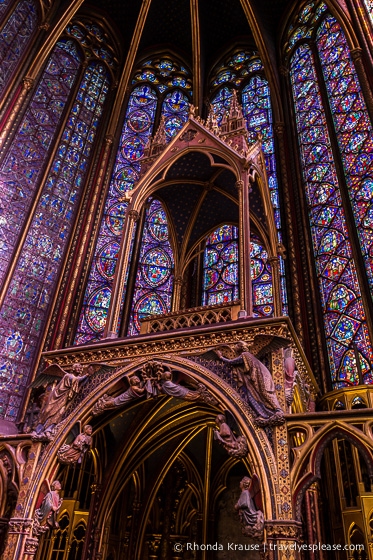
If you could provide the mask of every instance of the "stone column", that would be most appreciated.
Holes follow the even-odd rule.
[[[33,521],[30,510],[29,502],[31,498],[28,496],[30,483],[34,476],[41,450],[42,443],[33,443],[28,454],[28,459],[24,467],[19,490],[17,503],[14,513],[14,517],[9,520],[9,526],[7,543],[1,560],[9,560],[22,559],[24,555],[33,556],[37,550],[38,540],[32,534]]]
[[[250,245],[250,231],[249,208],[249,192],[247,180],[238,180],[235,185],[238,191],[239,205],[239,281],[241,306],[241,310],[246,310],[247,315],[252,316],[251,274]]]
[[[123,294],[127,271],[129,264],[131,249],[131,243],[136,222],[139,218],[139,212],[133,210],[127,210],[122,236],[120,252],[119,251],[117,266],[112,291],[109,311],[104,334],[104,338],[117,338],[117,327],[120,317]]]
[[[274,301],[274,316],[279,317],[277,316],[282,316],[281,292],[280,279],[280,266],[279,257],[271,257],[267,259],[271,267],[272,275],[273,303]]]
[[[265,525],[267,536],[267,542],[265,546],[265,554],[268,560],[301,560],[301,553],[297,546],[302,543],[302,535],[301,524],[292,519],[287,521],[277,520],[268,520]]]
[[[27,550],[33,550],[32,557],[35,553],[38,545],[38,540],[32,537],[32,531],[33,521],[31,518],[16,517],[9,519],[9,525],[7,542],[5,550],[1,560],[11,560],[23,558],[25,554],[30,555],[30,553],[26,551],[26,541],[27,543]],[[35,546],[31,546],[32,543]]]

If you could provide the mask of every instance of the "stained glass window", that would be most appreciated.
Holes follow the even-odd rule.
[[[2,414],[9,420],[15,419],[36,353],[47,316],[50,302],[59,274],[60,265],[69,239],[80,197],[87,173],[94,142],[111,80],[109,71],[105,65],[95,60],[88,63],[83,75],[69,115],[57,146],[19,258],[16,265],[0,315],[0,370],[3,380],[0,384]],[[64,92],[66,86],[65,100],[74,81],[78,68],[83,61],[74,42],[68,40],[59,42],[48,63],[30,106],[30,114],[33,118],[26,121],[29,141],[45,141],[45,149],[52,140],[46,133],[54,129],[41,129],[41,123],[57,124],[64,105],[57,94],[60,89]],[[38,172],[37,147],[34,143],[35,156],[32,162]],[[26,166],[17,168],[22,179],[28,171]],[[21,134],[25,135],[25,118],[20,128]],[[21,149],[21,140],[15,139],[16,148]],[[46,109],[50,104],[55,110],[48,113]]]
[[[191,82],[189,72],[175,61],[165,57],[145,61],[135,73],[132,81],[134,88],[130,95],[118,150],[96,246],[74,343],[83,343],[101,339],[105,326],[110,302],[112,286],[127,203],[122,200],[123,194],[132,189],[140,174],[141,160],[146,145],[154,130],[154,123],[157,107],[161,107],[161,112],[165,118],[166,136],[168,140],[174,136],[187,120],[191,90]],[[133,323],[131,333],[137,332],[138,323]]]
[[[373,26],[373,0],[364,0],[364,3],[366,7],[370,20]]]
[[[163,314],[170,311],[173,285],[173,274],[174,262],[172,250],[169,239],[169,233],[166,215],[159,201],[154,200],[147,211],[140,253],[139,265],[138,267],[128,334],[133,335],[140,331],[140,320],[153,315]]]
[[[162,114],[165,119],[165,126],[166,136],[171,139],[182,127],[188,119],[189,107],[189,101],[187,96],[177,89],[166,95],[165,99],[162,106]]]
[[[255,141],[260,133],[263,139],[263,150],[265,158],[268,181],[275,217],[275,221],[278,233],[279,242],[282,242],[279,196],[273,133],[272,114],[269,85],[263,74],[263,66],[257,54],[252,52],[242,51],[227,60],[224,71],[220,69],[213,81],[213,86],[218,86],[223,83],[228,82],[213,95],[211,104],[219,124],[228,110],[233,89],[239,86],[242,100],[242,108],[250,138]],[[287,314],[288,310],[284,261],[280,256],[280,276],[283,314]],[[236,77],[231,73],[234,69]]]
[[[203,288],[202,305],[210,305],[228,303],[239,299],[238,237],[238,227],[230,225],[224,225],[212,233],[206,241],[203,264]],[[268,261],[268,255],[262,242],[256,235],[251,234],[251,268],[253,317],[265,317],[273,315],[273,291],[271,267]]]
[[[294,53],[291,60],[291,77],[302,162],[302,166],[308,204],[313,246],[319,283],[327,344],[332,380],[336,387],[358,382],[358,378],[354,348],[358,350],[361,368],[367,383],[372,381],[369,363],[373,359],[372,348],[368,334],[358,280],[341,199],[340,191],[327,124],[314,64],[314,57],[309,46],[301,45]]]
[[[12,3],[12,0],[0,0],[0,22],[1,22],[7,10]]]
[[[273,306],[273,291],[271,267],[268,261],[268,255],[262,242],[256,235],[252,234],[251,237],[251,251],[250,255],[251,259],[252,300],[253,302],[253,315],[257,317],[262,317],[273,316],[274,309]]]
[[[327,15],[320,25],[317,32],[317,46],[322,66],[323,73],[333,117],[334,124],[348,187],[363,256],[371,286],[373,290],[373,128],[369,118],[365,102],[359,84],[358,78],[344,34],[338,22],[331,15]]]
[[[207,240],[204,254],[203,269],[203,286],[202,305],[212,305],[232,302],[239,299],[239,292],[238,279],[239,275],[238,266],[238,227],[231,225],[223,225],[212,233]]]
[[[74,83],[80,62],[80,57],[76,44],[70,40],[59,41],[50,57],[43,75],[36,87],[30,103],[16,134],[15,138],[0,165],[0,188],[2,195],[0,202],[0,282],[3,280],[25,218],[30,207],[35,189],[37,185],[58,125],[61,120],[62,114],[66,101]]]
[[[37,25],[38,20],[36,4],[33,0],[22,0],[18,4],[6,23],[0,33],[0,63],[1,67],[0,82],[0,94],[4,91],[9,79],[16,68]],[[1,14],[1,4],[0,6],[0,16]]]

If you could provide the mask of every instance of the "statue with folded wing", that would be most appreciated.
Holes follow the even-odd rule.
[[[242,435],[236,436],[228,422],[232,423],[233,417],[227,410],[224,414],[219,414],[215,420],[218,429],[214,430],[214,439],[227,451],[228,455],[241,458],[247,456],[248,452],[248,447],[246,437]]]
[[[46,479],[42,485],[36,506],[34,517],[33,534],[37,537],[49,530],[58,529],[59,527],[57,520],[58,513],[62,503],[62,499],[59,494],[61,490],[61,483],[56,479],[50,486],[48,481]]]
[[[80,390],[82,385],[94,370],[92,366],[88,366],[87,373],[82,375],[84,369],[82,364],[78,363],[73,365],[71,373],[65,371],[57,365],[52,365],[44,370],[31,386],[32,387],[40,386],[43,382],[45,384],[58,381],[49,392],[47,397],[40,411],[36,427],[32,434],[33,439],[49,441],[53,436],[54,429],[63,418],[68,405],[73,398]]]
[[[280,424],[284,422],[284,414],[277,397],[272,376],[267,367],[255,356],[249,352],[248,346],[245,342],[241,341],[235,345],[236,357],[232,359],[225,357],[220,349],[214,350],[219,359],[225,363],[234,367],[236,380],[240,387],[245,387],[249,402],[257,416],[256,423],[262,426]]]
[[[71,444],[64,443],[59,449],[57,453],[57,456],[60,462],[64,464],[80,464],[85,454],[92,446],[92,426],[87,424],[83,427],[83,431],[77,435]]]
[[[249,537],[263,541],[264,531],[264,519],[262,501],[261,497],[260,484],[258,476],[255,473],[252,478],[245,476],[240,483],[241,494],[235,506],[236,512],[237,510],[242,527],[242,534]]]

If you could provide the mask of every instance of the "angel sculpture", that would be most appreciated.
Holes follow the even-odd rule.
[[[242,526],[242,535],[263,541],[264,531],[264,519],[262,502],[260,488],[260,481],[255,473],[252,478],[245,476],[240,483],[241,494],[234,508],[238,511],[240,521]]]
[[[248,447],[247,442],[245,436],[239,435],[241,436],[236,437],[233,432],[230,426],[228,425],[226,415],[220,414],[216,417],[215,421],[219,429],[214,431],[214,439],[218,441],[225,449],[230,456],[237,457],[243,457],[247,456],[248,452]]]
[[[141,397],[145,394],[145,389],[141,381],[138,376],[134,375],[129,380],[130,387],[123,393],[116,397],[112,397],[108,394],[104,394],[95,404],[92,410],[92,413],[94,416],[100,414],[105,410],[114,408],[119,407],[133,400],[139,399]]]
[[[88,375],[80,375],[83,371],[83,366],[79,363],[73,365],[71,374],[65,371],[57,365],[48,366],[30,387],[40,386],[44,382],[53,381],[60,379],[58,383],[51,389],[40,411],[37,426],[31,435],[34,440],[39,440],[50,441],[53,436],[55,427],[62,419],[69,403],[75,395],[79,392],[82,385],[87,379]],[[94,371],[91,365],[88,368],[91,374]]]
[[[85,453],[91,448],[92,444],[92,426],[87,424],[83,427],[83,432],[76,437],[71,445],[64,443],[59,449],[57,453],[58,458],[61,463],[66,464],[81,463]]]
[[[212,405],[217,405],[217,400],[213,397],[202,383],[197,383],[197,389],[193,390],[176,383],[172,379],[172,372],[162,362],[153,361],[147,363],[142,370],[142,374],[145,381],[145,387],[149,398],[150,397],[156,397],[160,394],[164,394],[189,401],[201,400]]]
[[[263,363],[255,356],[249,352],[248,346],[245,342],[241,341],[236,344],[235,349],[238,356],[232,359],[224,357],[220,349],[214,349],[215,353],[219,359],[235,368],[236,379],[239,387],[245,387],[247,396],[249,403],[257,415],[256,421],[259,426],[282,424],[284,421],[284,414],[277,397],[274,384],[271,373]]]
[[[59,494],[61,490],[61,483],[56,479],[49,487],[49,482],[45,481],[42,486],[39,498],[37,502],[34,517],[33,534],[38,537],[50,529],[58,529],[59,527],[57,520],[58,513],[62,503],[62,498],[60,498]]]

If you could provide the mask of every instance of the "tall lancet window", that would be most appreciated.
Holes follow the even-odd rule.
[[[373,383],[371,368],[373,354],[362,299],[362,285],[372,283],[373,243],[372,201],[373,197],[373,146],[372,127],[346,39],[339,23],[328,11],[324,2],[312,2],[305,6],[291,26],[287,48],[303,176],[309,216],[316,269],[318,276],[331,375],[335,387],[358,383],[361,372],[365,383]],[[346,217],[346,212],[354,216],[356,229],[352,231]],[[357,261],[365,262],[366,279],[363,264],[358,278]]]
[[[145,147],[159,125],[155,121],[157,111],[163,115],[166,139],[170,140],[182,127],[188,118],[189,103],[191,99],[191,82],[189,70],[167,56],[146,60],[135,72],[132,82],[132,90],[129,98],[115,163],[105,205],[104,213],[97,239],[93,261],[89,276],[79,320],[75,341],[78,344],[101,339],[105,327],[111,296],[111,292],[127,204],[123,199],[124,193],[132,189],[140,174],[141,162]]]
[[[229,303],[239,299],[239,277],[238,254],[238,227],[231,225],[223,225],[212,233],[207,240],[204,254],[203,265],[203,286],[202,305],[209,305]]]
[[[171,310],[171,305],[173,282],[174,259],[169,237],[169,230],[166,215],[159,201],[154,200],[147,211],[138,268],[137,272],[128,334],[132,335],[140,333],[140,321],[152,315],[164,314]]]
[[[38,19],[37,3],[33,0],[20,0],[14,7],[12,13],[6,13],[11,2],[0,2],[0,62],[1,69],[0,80],[0,94],[3,92],[19,63],[33,34],[37,27]],[[4,22],[1,21],[4,16]]]
[[[265,157],[267,175],[278,235],[279,242],[282,242],[280,209],[276,161],[274,145],[273,126],[271,103],[269,85],[264,73],[264,68],[257,53],[248,51],[240,51],[229,57],[223,64],[216,68],[212,83],[211,105],[220,123],[230,104],[233,88],[238,91],[250,139],[254,141],[261,135],[263,143],[263,150]],[[287,314],[288,310],[284,261],[280,256],[280,277],[283,314]],[[253,304],[261,306],[259,300]]]
[[[28,108],[11,145],[2,162],[0,169],[3,191],[9,200],[5,200],[3,225],[7,234],[2,249],[4,267],[1,272],[6,273],[8,262],[14,265],[12,271],[6,275],[9,283],[0,312],[0,413],[10,420],[15,419],[39,345],[51,302],[89,168],[96,136],[108,93],[115,63],[113,52],[104,42],[106,35],[99,26],[81,17],[79,24],[70,24],[57,44],[35,89]],[[21,224],[33,202],[36,209],[27,225]],[[81,42],[92,45],[92,50],[85,46],[84,52],[80,47]],[[101,51],[97,49],[95,43],[99,35]],[[64,126],[60,131],[58,125],[63,122]],[[47,161],[51,149],[52,157]]]

